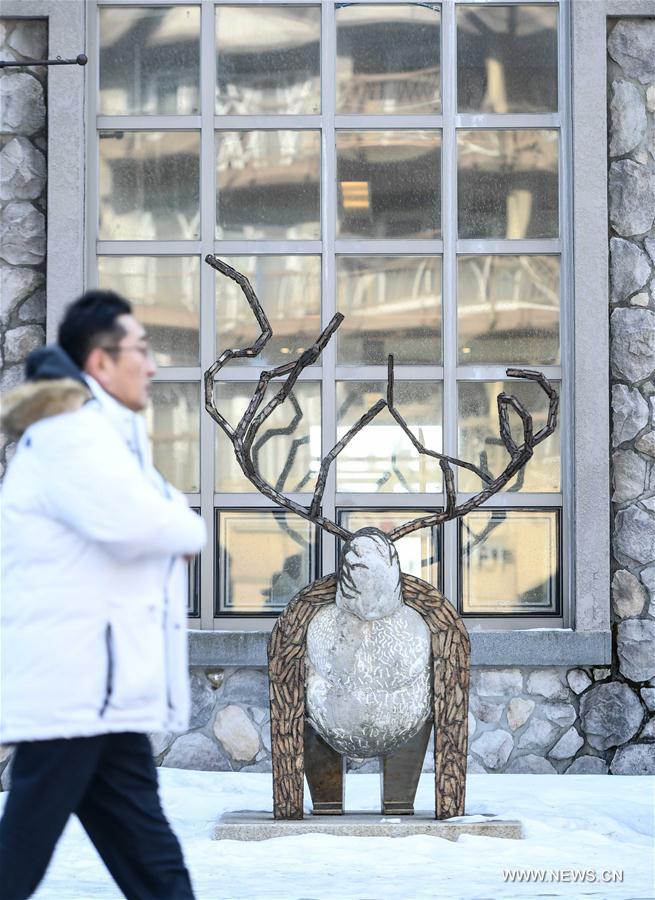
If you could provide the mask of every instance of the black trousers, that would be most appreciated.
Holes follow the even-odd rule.
[[[12,764],[11,787],[0,826],[0,900],[25,900],[35,891],[45,872],[59,838],[71,813],[76,814],[112,876],[128,900],[193,900],[193,892],[178,840],[173,833],[160,805],[156,773],[149,740],[144,734],[118,733],[86,738],[62,739],[21,743],[16,748]]]

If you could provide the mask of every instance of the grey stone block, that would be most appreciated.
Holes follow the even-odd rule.
[[[629,159],[625,159],[611,163],[609,181],[609,197],[610,221],[617,234],[624,237],[643,235],[651,230],[655,216],[655,175],[644,166]]]
[[[28,201],[13,201],[4,205],[0,212],[0,256],[7,262],[13,265],[38,265],[45,259],[45,222],[43,214]]]
[[[544,703],[539,709],[539,715],[561,727],[565,727],[572,724],[577,717],[575,707],[569,703]]]
[[[471,750],[480,758],[487,769],[498,770],[504,767],[512,751],[514,744],[513,738],[509,732],[500,729],[493,731],[485,732],[471,744]]]
[[[20,71],[15,74],[5,75],[0,79],[0,132],[7,134],[20,134],[28,136],[32,135],[44,127],[46,112],[43,87],[37,79],[32,74]]]
[[[21,303],[43,285],[44,281],[43,275],[34,269],[8,265],[0,265],[0,322],[4,325],[9,321],[13,313]]]
[[[622,619],[640,615],[648,598],[647,590],[637,577],[628,571],[622,569],[615,573],[612,582],[612,601],[615,614]]]
[[[8,44],[23,57],[30,59],[43,59],[47,54],[48,37],[47,32],[47,25],[45,20],[24,20],[17,23],[12,32]]]
[[[553,765],[544,757],[533,754],[528,754],[523,756],[513,759],[506,769],[506,773],[517,774],[558,774]]]
[[[631,441],[638,433],[648,425],[649,419],[649,409],[648,404],[638,389],[619,384],[612,386],[613,446],[617,446],[627,441]]]
[[[539,695],[551,700],[567,700],[569,697],[569,690],[568,686],[562,679],[562,675],[560,671],[553,669],[541,669],[533,671],[529,674],[527,684],[527,690],[530,695]]]
[[[0,200],[33,200],[38,198],[44,189],[46,181],[46,166],[45,157],[32,143],[29,139],[23,136],[16,136],[6,144],[0,152]]]
[[[230,705],[221,709],[217,712],[213,727],[214,734],[230,757],[234,760],[241,762],[249,762],[255,759],[260,749],[259,732],[248,715],[240,706]]]
[[[655,520],[653,516],[633,504],[617,513],[613,545],[615,556],[623,564],[634,562],[643,564],[651,562],[655,557]]]
[[[632,681],[646,681],[655,675],[655,622],[644,619],[627,619],[619,624],[618,628],[617,645],[620,671],[624,676]]]
[[[482,696],[499,696],[520,693],[523,685],[521,672],[517,669],[508,669],[506,670],[492,670],[480,671],[477,683],[477,693]]]
[[[610,245],[611,302],[616,303],[621,303],[641,288],[648,282],[651,272],[651,266],[647,255],[632,241],[616,237],[611,237]]]
[[[584,774],[608,774],[608,767],[605,761],[601,758],[589,755],[584,755],[577,758],[566,770],[565,774],[575,775]]]
[[[643,718],[643,708],[637,697],[627,684],[616,682],[597,684],[583,695],[580,702],[580,717],[583,729],[589,744],[596,749],[603,750],[621,745],[627,742],[639,731]]]
[[[30,352],[45,343],[45,333],[42,327],[37,325],[18,326],[8,331],[5,336],[5,359],[7,363],[22,363]]]
[[[612,339],[610,353],[612,372],[618,378],[623,378],[633,384],[648,378],[655,368],[655,312],[648,309],[619,308],[613,311],[610,320]]]
[[[649,463],[641,456],[630,449],[616,451],[612,456],[613,470],[613,482],[614,490],[611,500],[616,503],[621,503],[639,498],[647,490]]]
[[[655,711],[655,688],[651,687],[647,688],[642,688],[640,691],[641,696],[646,706],[649,711]]]
[[[208,722],[217,699],[217,692],[213,690],[206,676],[204,670],[192,670],[190,674],[191,706],[191,711],[190,724],[192,728],[200,727]]]
[[[530,716],[535,708],[535,702],[531,700],[518,697],[512,699],[507,706],[507,723],[511,730],[514,731],[523,726]]]
[[[615,775],[655,775],[655,743],[646,743],[642,744],[633,744],[627,747],[619,749],[614,756],[610,766],[611,773]]]
[[[590,686],[592,682],[587,673],[581,669],[572,669],[567,674],[567,682],[575,694],[579,695]]]
[[[566,731],[549,752],[549,756],[558,760],[562,760],[572,758],[583,745],[584,741],[575,728],[571,727]]]
[[[166,767],[207,771],[230,771],[232,767],[227,756],[223,753],[216,742],[199,732],[192,732],[179,736],[165,757],[162,765]]]
[[[543,751],[549,748],[553,743],[559,731],[559,727],[551,722],[533,718],[526,729],[519,738],[517,746],[521,749],[538,749]]]
[[[610,124],[610,156],[622,156],[638,146],[645,133],[647,123],[645,105],[640,91],[632,82],[615,80],[611,83],[609,112]]]
[[[645,84],[655,81],[655,55],[652,50],[655,45],[655,19],[624,18],[619,20],[612,30],[608,38],[608,51],[610,55],[621,67],[625,74]]]

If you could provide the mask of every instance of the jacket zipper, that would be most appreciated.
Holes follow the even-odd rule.
[[[102,706],[99,715],[103,717],[109,704],[113,689],[114,665],[112,631],[111,624],[107,623],[105,631],[105,638],[107,654],[107,669],[105,694]]]

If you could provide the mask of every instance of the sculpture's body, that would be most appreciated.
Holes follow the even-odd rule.
[[[349,542],[343,554],[334,604],[322,608],[311,621],[307,634],[306,703],[308,721],[325,741],[338,752],[351,757],[368,758],[393,752],[417,734],[431,714],[431,654],[429,630],[420,615],[402,602],[400,568],[395,547],[383,533],[367,528]]]
[[[409,427],[394,402],[393,357],[389,357],[386,399],[380,398],[331,449],[321,463],[310,505],[304,505],[283,493],[284,479],[300,442],[294,440],[287,465],[274,487],[258,472],[257,452],[268,439],[282,433],[290,435],[303,415],[292,391],[303,370],[315,362],[344,318],[338,312],[313,345],[297,358],[260,374],[252,399],[236,428],[218,411],[214,395],[214,378],[231,359],[257,357],[272,335],[270,324],[247,278],[211,255],[205,262],[240,285],[262,332],[251,347],[225,350],[205,374],[205,408],[229,439],[244,475],[267,498],[346,542],[339,574],[315,580],[291,600],[274,626],[269,643],[269,670],[274,806],[275,818],[302,819],[305,773],[317,813],[342,814],[345,756],[381,758],[382,812],[410,816],[430,733],[434,725],[435,814],[438,819],[464,815],[470,646],[467,630],[453,606],[431,584],[401,573],[394,542],[416,530],[462,517],[508,485],[533,455],[535,447],[555,431],[559,397],[542,372],[507,368],[507,377],[536,381],[549,398],[548,422],[535,433],[531,416],[516,397],[501,392],[497,397],[500,437],[510,458],[504,470],[494,478],[482,451],[479,466],[425,447]],[[420,454],[438,461],[443,477],[444,506],[396,528],[389,534],[366,528],[354,535],[323,514],[322,503],[330,465],[354,436],[386,409]],[[484,488],[458,505],[453,466],[465,468],[479,476]],[[258,439],[258,430],[287,398],[294,413],[286,429],[270,429]],[[286,379],[274,398],[263,404],[269,383],[276,378]],[[522,443],[514,440],[509,413],[513,411],[522,424]]]

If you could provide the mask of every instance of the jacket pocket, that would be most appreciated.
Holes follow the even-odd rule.
[[[107,659],[106,681],[105,688],[105,693],[99,716],[103,717],[109,704],[113,690],[114,674],[114,663],[113,640],[111,623],[107,623],[105,631],[105,636]]]

